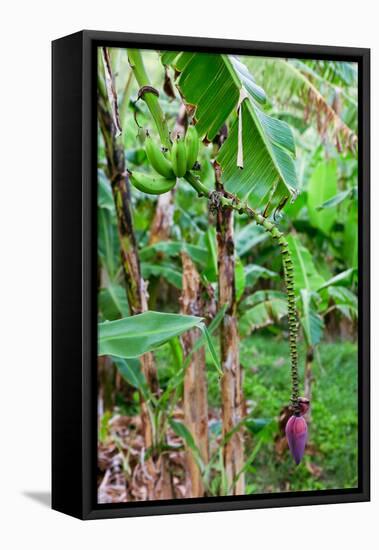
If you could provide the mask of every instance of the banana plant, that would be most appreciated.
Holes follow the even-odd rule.
[[[182,439],[195,488],[191,496],[246,493],[244,477],[262,444],[254,431],[253,448],[244,436],[250,425],[244,415],[238,352],[239,339],[265,327],[281,323],[288,316],[288,338],[290,345],[293,407],[298,403],[297,356],[297,312],[307,353],[306,372],[306,394],[310,394],[313,354],[331,317],[356,317],[356,299],[350,289],[356,282],[357,203],[355,173],[348,167],[356,165],[356,109],[354,93],[354,66],[345,64],[261,58],[241,60],[229,55],[172,52],[110,51],[110,57],[102,50],[99,106],[103,140],[99,140],[99,259],[101,276],[99,341],[101,356],[116,365],[119,375],[141,393],[141,410],[149,420],[153,436],[145,438],[146,460],[168,458],[167,429]],[[136,311],[126,302],[125,289],[135,283],[135,276],[123,281],[123,270],[114,245],[122,216],[120,194],[114,199],[116,151],[127,169],[116,173],[132,187],[123,206],[134,223],[135,251],[141,277],[147,281],[151,309],[163,278],[170,286],[170,300],[166,308],[181,312],[183,319],[162,317],[158,312],[129,316]],[[221,406],[218,437],[208,448],[207,440],[212,438],[212,422],[208,427],[206,407],[205,357],[213,362],[220,377]],[[171,352],[173,374],[167,382],[162,375],[159,392],[154,390],[142,365],[142,358],[164,345]],[[192,291],[203,299],[205,283],[220,306],[214,318],[197,309],[196,299],[182,303]],[[168,213],[163,240],[151,237],[154,225],[160,226],[159,208]],[[214,348],[211,333],[220,326],[220,360]],[[286,214],[279,224],[292,232],[288,242],[276,224],[280,210]],[[197,391],[201,380],[202,398],[192,400],[191,393]],[[342,164],[329,141],[335,144],[337,151],[345,149]],[[185,279],[184,263],[193,264],[191,274]],[[213,319],[206,330],[200,315]],[[207,430],[206,437],[198,437],[200,423]],[[183,407],[183,423],[178,421],[178,407]],[[338,259],[335,266],[330,262],[331,252]],[[190,411],[190,403],[205,405]],[[314,238],[311,255],[306,245]],[[165,79],[162,92],[162,61]],[[176,124],[182,113],[181,129]]]
[[[198,136],[206,140],[213,139],[235,109],[235,115],[231,120],[229,136],[221,148],[215,166],[216,189],[229,209],[219,209],[219,197],[216,203],[217,212],[219,293],[220,305],[227,305],[228,309],[221,327],[221,354],[224,372],[222,393],[226,395],[230,390],[234,396],[233,401],[223,400],[229,409],[223,408],[224,430],[228,433],[242,413],[237,411],[237,403],[241,403],[241,379],[238,355],[235,291],[235,279],[230,279],[230,273],[234,273],[235,267],[234,255],[229,244],[233,242],[233,210],[249,212],[251,216],[277,239],[282,250],[289,304],[292,314],[290,330],[292,377],[293,385],[292,398],[296,408],[298,391],[297,374],[297,359],[293,303],[293,284],[290,266],[291,261],[284,235],[275,226],[253,210],[246,210],[251,206],[262,209],[265,216],[282,209],[288,200],[295,197],[297,184],[293,160],[295,148],[292,134],[287,124],[269,116],[257,105],[264,102],[264,94],[245,67],[237,58],[229,56],[208,56],[184,53],[177,55],[171,52],[162,56],[163,64],[172,64],[177,75],[176,85],[185,104],[190,105],[195,111],[193,119]],[[157,98],[158,94],[151,86],[143,64],[141,53],[136,50],[128,50],[130,64],[140,87],[139,95],[145,100],[154,120],[163,145],[168,149],[174,174],[179,178],[183,177],[201,195],[211,197],[211,192],[198,177],[194,175],[184,161],[184,141],[179,139],[172,144],[167,139],[167,127]],[[235,472],[230,470],[242,463],[243,452],[241,434],[236,434],[232,442],[224,451],[224,460],[228,467],[228,480],[234,478]],[[231,369],[226,365],[229,349],[233,350],[233,378],[229,379]],[[163,176],[163,151],[156,151],[159,170]],[[143,183],[155,194],[156,186],[146,177]],[[241,475],[235,492],[243,492],[244,479]],[[216,83],[215,75],[223,77]],[[204,65],[208,73],[205,78]],[[234,384],[235,388],[231,390],[229,386]],[[254,152],[250,149],[254,142]]]
[[[315,127],[321,139],[329,138],[339,151],[343,148],[357,153],[357,109],[356,68],[353,63],[328,62],[325,66],[321,62],[305,61],[294,59],[274,59],[259,57],[250,57],[247,61],[248,67],[259,79],[272,101],[272,111],[283,120],[287,120],[303,134],[309,126],[309,122],[314,122]],[[336,71],[330,71],[333,65]]]

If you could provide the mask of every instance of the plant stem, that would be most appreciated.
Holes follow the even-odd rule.
[[[147,105],[156,125],[163,146],[171,150],[171,143],[168,128],[164,114],[160,106],[158,98],[154,93],[146,91],[142,96]],[[142,56],[140,50],[134,49],[129,49],[127,50],[129,62],[138,84],[141,89],[146,86],[152,87],[151,86],[149,79],[144,66]]]
[[[200,334],[199,329],[193,329],[182,335],[181,339],[185,359],[190,358],[184,375],[183,394],[184,422],[192,435],[201,456],[202,464],[207,465],[209,457],[207,388],[205,356],[204,346],[192,353]],[[201,293],[202,289],[200,276],[193,262],[186,252],[182,250],[181,255],[183,270],[183,286],[181,300],[181,312],[186,315],[202,315],[202,304]],[[191,449],[187,449],[186,466],[188,473],[187,480],[189,497],[204,497],[204,485],[196,457]]]
[[[121,127],[123,128],[125,127],[126,119],[126,115],[129,103],[131,87],[131,85],[133,81],[133,72],[134,71],[130,70],[125,85],[120,105],[120,109],[119,110],[120,115]]]
[[[209,198],[211,191],[203,184],[202,183],[198,177],[197,177],[192,173],[188,171],[187,171],[185,175],[184,174],[184,179],[196,190],[200,198],[201,197],[203,196]]]
[[[223,456],[224,466],[227,483],[227,495],[245,494],[244,475],[239,477],[237,482],[233,486],[233,480],[243,467],[244,461],[243,426],[236,429],[242,419],[243,414],[242,407],[242,375],[239,357],[239,340],[237,318],[237,307],[235,283],[235,256],[234,233],[234,210],[229,207],[224,209],[221,205],[216,209],[217,223],[217,259],[219,308],[226,307],[220,329],[220,349],[221,355],[220,360],[223,374],[221,380],[222,410],[222,428],[224,440],[227,433],[233,434],[225,443],[223,450]],[[216,162],[214,166],[217,192],[223,195],[223,188],[221,182],[221,171],[219,166]]]

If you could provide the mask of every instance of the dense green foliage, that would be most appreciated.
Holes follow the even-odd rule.
[[[358,239],[357,170],[357,67],[350,63],[233,57],[171,52],[142,52],[149,81],[159,92],[159,103],[154,94],[153,107],[137,97],[140,87],[132,75],[125,50],[111,50],[122,132],[120,139],[128,171],[155,175],[145,151],[146,132],[161,146],[167,128],[173,133],[181,106],[181,95],[171,98],[162,90],[174,82],[187,103],[197,107],[195,119],[199,137],[206,138],[198,153],[198,170],[192,172],[209,191],[215,187],[214,160],[220,162],[225,190],[248,202],[249,206],[270,217],[287,236],[294,267],[294,280],[300,332],[299,363],[302,384],[307,361],[312,389],[309,449],[303,463],[296,468],[288,452],[278,418],[290,397],[287,308],[280,247],[244,213],[235,217],[234,225],[236,302],[246,417],[244,423],[246,493],[355,487],[357,480],[357,330]],[[181,252],[185,251],[194,263],[203,283],[204,301],[211,307],[218,294],[217,233],[208,210],[208,205],[182,177],[175,187],[172,221],[167,239],[151,243],[151,233],[158,199],[133,187],[131,194],[134,230],[143,278],[148,281],[149,303],[148,323],[129,316],[123,268],[120,258],[116,211],[109,178],[105,142],[99,130],[99,182],[98,205],[99,308],[100,335],[109,333],[109,343],[100,338],[100,355],[120,356],[112,361],[129,389],[116,387],[113,405],[100,418],[100,444],[115,445],[121,454],[125,452],[108,424],[116,414],[131,418],[141,414],[137,387],[150,407],[158,409],[160,429],[170,430],[196,454],[191,436],[173,414],[180,405],[185,366],[178,338],[187,328],[201,328],[199,345],[207,348],[207,365],[210,449],[215,458],[209,473],[200,463],[208,494],[225,494],[223,470],[216,458],[221,432],[220,409],[221,405],[218,328],[222,314],[205,330],[205,323],[195,316],[175,327],[165,326],[166,313],[180,313],[180,294],[183,288]],[[138,361],[128,359],[154,349],[161,395],[153,396],[142,377]],[[228,136],[221,145],[217,140],[221,126],[226,125]],[[99,84],[105,96],[103,67],[99,64]],[[164,129],[159,124],[158,103],[165,116]],[[151,336],[154,324],[163,336]],[[134,336],[128,327],[135,327],[136,342],[128,343]],[[205,307],[202,317],[215,317]],[[115,343],[112,330],[122,337]],[[246,97],[239,94],[244,85]],[[242,158],[243,168],[236,166]]]

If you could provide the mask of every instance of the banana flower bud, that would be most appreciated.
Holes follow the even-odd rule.
[[[287,422],[285,431],[290,451],[295,461],[296,465],[298,465],[303,457],[305,448],[307,441],[308,435],[308,431],[306,422],[303,416],[297,415],[292,415]]]

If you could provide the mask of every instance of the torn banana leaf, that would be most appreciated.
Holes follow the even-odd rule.
[[[283,207],[286,202],[296,197],[297,181],[294,164],[295,148],[292,132],[286,123],[265,114],[258,105],[265,102],[265,93],[257,84],[245,65],[234,56],[185,52],[167,52],[162,55],[162,64],[169,64],[177,71],[176,85],[184,101],[194,112],[194,118],[199,136],[208,141],[212,141],[224,123],[229,119],[230,115],[234,115],[228,137],[221,149],[217,159],[223,169],[222,179],[225,189],[242,200],[247,201],[250,207],[264,211],[267,215]]]

